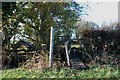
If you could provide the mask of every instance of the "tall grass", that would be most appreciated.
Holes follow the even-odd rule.
[[[120,70],[115,66],[111,66],[107,65],[109,66],[105,66],[101,68],[102,67],[97,67],[91,68],[87,70],[78,70],[67,68],[60,68],[60,70],[54,69],[47,69],[42,71],[36,70],[32,70],[28,69],[30,70],[22,69],[21,68],[15,69],[3,70],[2,78],[113,78],[120,79],[119,72]]]

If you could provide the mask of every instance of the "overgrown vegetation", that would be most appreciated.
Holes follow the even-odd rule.
[[[63,2],[37,2],[39,3],[33,2],[8,2],[10,3],[3,2],[2,5],[2,20],[3,18],[2,25],[2,42],[3,70],[3,78],[112,78],[119,79],[119,75],[120,69],[119,70],[120,62],[120,30],[119,25],[115,22],[108,25],[104,24],[103,24],[101,28],[96,24],[92,22],[86,21],[82,21],[81,18],[82,16],[87,14],[86,10],[87,12],[88,5],[87,5],[83,3],[79,4],[75,2],[71,2],[67,3]],[[75,38],[79,40],[74,40],[70,42],[68,46],[70,50],[70,64],[72,64],[72,62],[71,58],[77,54],[77,57],[79,57],[81,62],[85,64],[86,68],[84,69],[81,68],[77,70],[78,69],[73,69],[71,65],[70,67],[67,66],[65,48],[64,46],[65,42],[71,40],[72,36],[72,34],[76,34]],[[54,44],[53,63],[52,68],[48,68],[48,64],[49,50],[50,27],[54,27]]]
[[[111,78],[120,79],[120,77],[118,73],[119,73],[119,71],[117,67],[118,66],[113,66],[109,65],[105,66],[102,68],[96,65],[97,66],[95,66],[88,70],[76,70],[68,68],[61,68],[60,70],[50,69],[43,70],[42,72],[38,70],[33,70],[29,69],[31,70],[22,69],[18,68],[20,69],[16,69],[4,70],[3,73],[3,78],[86,78],[84,79],[89,78]]]
[[[47,46],[46,47],[45,50],[48,51],[49,49],[49,41],[50,35],[49,37],[50,31],[50,27],[54,26],[53,27],[55,28],[55,38],[54,43],[56,44],[60,43],[60,40],[59,36],[68,36],[68,38],[64,37],[67,39],[61,41],[63,45],[64,43],[64,42],[70,38],[72,31],[76,26],[75,25],[75,24],[80,17],[81,16],[85,14],[80,13],[86,11],[85,7],[87,6],[85,5],[80,5],[75,2],[66,3],[64,2],[45,2],[47,3],[39,2],[40,3],[34,2],[12,2],[6,3],[8,2],[3,2],[2,5],[2,10],[3,14],[2,19],[3,20],[2,24],[3,28],[2,26],[3,35],[4,34],[2,38],[3,42],[2,41],[3,51],[3,63],[7,63],[2,65],[5,67],[5,66],[13,67],[17,67],[19,66],[17,63],[19,63],[19,57],[18,50],[23,51],[23,53],[30,52],[32,48],[33,52],[34,50],[33,54],[37,54],[41,53],[42,47],[41,47],[43,44]],[[17,65],[12,65],[12,62],[16,63],[16,64]]]

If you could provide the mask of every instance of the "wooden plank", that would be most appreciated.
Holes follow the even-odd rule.
[[[75,58],[71,60],[72,64],[71,63],[72,67],[72,68],[77,69],[86,69],[87,68],[83,62],[81,61],[79,57],[75,57]]]
[[[53,55],[53,50],[54,40],[54,36],[53,27],[51,27],[50,38],[50,47],[49,60],[49,67],[52,67],[52,63]]]

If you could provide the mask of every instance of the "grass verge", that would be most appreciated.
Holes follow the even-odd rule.
[[[119,73],[120,71],[116,66],[106,66],[104,67],[97,67],[86,70],[76,70],[68,68],[61,68],[60,70],[54,69],[47,69],[42,71],[36,70],[30,70],[30,69],[28,70],[20,68],[16,69],[13,69],[3,70],[2,75],[3,80],[5,78],[84,78],[82,79],[91,78],[111,78],[120,79]]]

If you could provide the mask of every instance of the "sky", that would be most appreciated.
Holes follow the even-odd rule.
[[[85,16],[83,19],[85,20],[94,22],[98,24],[99,25],[100,25],[104,22],[107,23],[114,22],[118,22],[118,1],[120,0],[108,0],[110,1],[106,0],[77,0],[77,2],[87,2],[85,3],[89,5],[89,8],[87,12],[88,14],[88,16]]]

